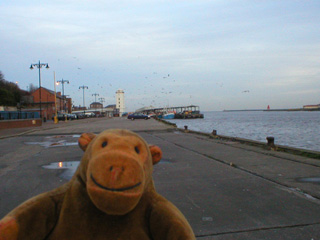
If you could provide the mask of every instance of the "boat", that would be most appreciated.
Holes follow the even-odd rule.
[[[157,114],[157,118],[162,119],[174,119],[175,115],[175,112],[173,111],[169,111],[165,109],[166,110],[163,110]]]
[[[204,118],[204,115],[199,112],[201,111],[183,111],[183,112],[175,114],[174,118],[179,119],[183,119],[198,118]]]
[[[175,115],[175,113],[171,112],[173,113],[167,112],[169,113],[164,113],[162,116],[163,119],[174,119]]]

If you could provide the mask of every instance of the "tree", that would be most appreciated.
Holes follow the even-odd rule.
[[[29,93],[31,93],[38,89],[36,86],[31,83],[29,85]]]
[[[17,103],[20,103],[22,95],[22,91],[15,83],[9,82],[5,80],[4,76],[0,70],[0,105],[7,106],[17,106]]]

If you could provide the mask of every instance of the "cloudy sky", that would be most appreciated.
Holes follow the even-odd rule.
[[[71,96],[75,105],[83,105],[83,93],[79,86],[89,86],[85,93],[86,106],[96,99],[91,95],[95,93],[106,99],[105,105],[115,103],[115,91],[122,88],[125,92],[126,111],[131,111],[144,106],[166,107],[194,104],[200,106],[201,110],[248,109],[281,108],[294,108],[309,104],[320,104],[320,1],[270,0],[247,1],[243,0],[123,0],[56,0],[52,1],[18,0],[1,0],[0,5],[0,70],[8,81],[18,82],[19,87],[26,90],[31,83],[38,87],[38,71],[29,69],[31,63],[49,63],[50,69],[41,68],[42,86],[50,89],[54,89],[54,71],[57,80],[69,80],[71,84],[65,84],[65,94]],[[61,92],[61,85],[56,88]]]

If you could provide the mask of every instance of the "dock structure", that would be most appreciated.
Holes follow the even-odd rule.
[[[195,105],[190,105],[188,106],[170,107],[159,108],[147,107],[141,108],[136,110],[136,112],[139,112],[147,114],[154,113],[156,114],[165,111],[180,113],[186,111],[200,111],[200,107]]]

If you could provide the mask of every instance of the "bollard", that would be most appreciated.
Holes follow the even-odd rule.
[[[268,136],[267,138],[266,136],[267,144],[270,148],[271,146],[271,149],[275,149],[276,147],[274,143],[274,137],[270,136]]]
[[[186,133],[189,132],[187,124],[186,126],[185,124],[184,129]]]
[[[212,135],[216,136],[217,134],[217,130],[213,130],[212,133]]]
[[[54,122],[56,125],[59,121],[58,122],[58,117],[56,116],[54,116]]]

